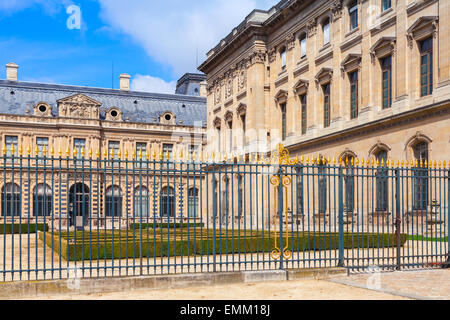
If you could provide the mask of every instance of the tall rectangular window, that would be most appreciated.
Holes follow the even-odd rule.
[[[280,52],[281,66],[282,70],[284,70],[286,66],[286,48],[283,48]]]
[[[358,26],[358,8],[357,1],[354,1],[350,4],[349,8],[350,26],[350,30],[353,30],[357,28]]]
[[[147,155],[147,143],[136,142],[136,159],[140,160],[138,161],[142,160],[142,167],[144,167],[146,163]],[[140,156],[142,153],[142,159]]]
[[[306,134],[307,128],[307,98],[306,94],[300,96],[301,106],[301,130],[302,134]]]
[[[190,160],[191,160],[195,159],[193,158],[194,152],[198,158],[199,154],[199,146],[194,144],[190,144],[189,147],[189,154],[188,156]],[[198,159],[197,157],[196,159]]]
[[[228,137],[229,141],[228,142],[228,152],[232,152],[233,148],[233,125],[232,121],[229,121],[228,124],[228,131],[229,129]]]
[[[384,11],[390,8],[391,8],[391,0],[382,0],[382,11]]]
[[[108,146],[108,154],[110,158],[110,159],[117,160],[119,159],[118,155],[120,147],[120,142],[118,141],[109,141]],[[112,158],[111,155],[113,151],[114,156]]]
[[[382,107],[383,109],[390,108],[392,104],[392,58],[393,57],[389,56],[385,58],[384,57],[381,61],[382,71]]]
[[[243,129],[242,135],[243,133],[242,140],[242,147],[245,148],[246,142],[246,115],[244,114],[245,115],[241,115],[242,129]]]
[[[172,167],[173,169],[173,164],[167,162],[172,162],[173,160],[173,145],[171,144],[163,144],[163,156],[164,162],[163,166],[166,168]],[[167,155],[169,155],[168,159],[167,156]]]
[[[358,71],[352,72],[354,73],[349,74],[350,82],[350,99],[351,109],[350,111],[351,119],[354,119],[358,117]]]
[[[216,131],[217,147],[217,152],[221,152],[221,129],[220,127],[216,127]]]
[[[85,149],[86,149],[86,140],[84,139],[74,139],[74,150],[78,151],[77,152],[77,159],[82,159],[82,150]],[[79,164],[82,162],[78,162],[77,160],[77,164]]]
[[[37,137],[36,140],[36,144],[39,150],[39,156],[38,163],[40,164],[44,163],[43,157],[44,157],[43,151],[45,147],[48,153],[49,139],[44,137]]]
[[[307,57],[306,56],[306,38],[307,40],[305,33],[300,39],[300,50],[301,58]]]
[[[286,115],[286,103],[282,103],[281,105],[280,103],[281,117],[281,122],[282,136],[282,140],[285,140],[286,138],[286,124],[287,120]]]
[[[328,18],[324,23],[322,29],[323,27],[323,45],[328,45],[326,44],[330,43],[330,21]]]
[[[9,161],[11,161],[11,157],[13,156],[15,157],[14,162],[16,162],[18,161],[17,157],[18,153],[18,137],[16,136],[5,136],[6,154],[7,158],[10,158],[6,160]],[[14,148],[14,153],[11,152],[13,146]]]
[[[330,84],[326,84],[323,86],[324,100],[324,126],[325,128],[330,126]]]
[[[429,38],[419,43],[421,59],[421,96],[431,95],[433,91],[433,42],[432,38]]]

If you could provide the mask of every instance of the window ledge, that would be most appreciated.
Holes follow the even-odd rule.
[[[384,16],[389,14],[390,13],[394,11],[393,7],[391,5],[391,7],[383,11],[379,14],[377,18],[380,18]]]
[[[301,65],[302,64],[308,60],[306,55],[302,57],[301,57],[299,61],[298,60],[297,65]]]
[[[359,26],[349,31],[345,36],[347,38],[354,34],[359,32],[360,30]]]
[[[331,42],[328,42],[328,43],[323,46],[323,47],[319,49],[319,52],[325,51],[326,50],[330,48],[331,48]]]

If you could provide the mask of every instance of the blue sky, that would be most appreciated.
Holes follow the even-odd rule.
[[[118,75],[123,72],[132,75],[132,89],[144,91],[172,92],[177,79],[185,72],[196,72],[197,60],[200,64],[204,59],[206,52],[214,46],[236,26],[254,8],[267,9],[278,2],[271,0],[197,0],[193,1],[177,0],[86,0],[80,1],[60,0],[0,0],[0,66],[12,61],[19,65],[19,80],[110,88],[119,86]],[[80,29],[68,29],[67,22],[71,15],[65,11],[73,4],[81,9],[81,20]],[[4,66],[0,78],[5,78]],[[114,74],[112,69],[114,63]]]

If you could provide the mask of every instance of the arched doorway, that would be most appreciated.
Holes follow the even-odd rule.
[[[52,211],[52,199],[53,201],[52,193],[52,189],[46,184],[39,184],[34,188],[33,197],[33,211],[35,217],[50,216]]]
[[[84,227],[90,214],[90,192],[88,187],[84,184],[80,183],[76,183],[70,188],[69,193],[69,208],[70,224],[71,226],[75,225],[77,227]]]

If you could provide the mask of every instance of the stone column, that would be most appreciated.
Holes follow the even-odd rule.
[[[249,141],[250,151],[256,151],[257,146],[262,142],[261,132],[266,130],[265,121],[265,110],[266,110],[264,93],[265,73],[265,50],[256,47],[250,55],[247,65],[248,66],[247,73],[247,84],[248,108],[247,116],[249,128],[253,129],[256,133],[256,137],[253,138],[254,141]]]

